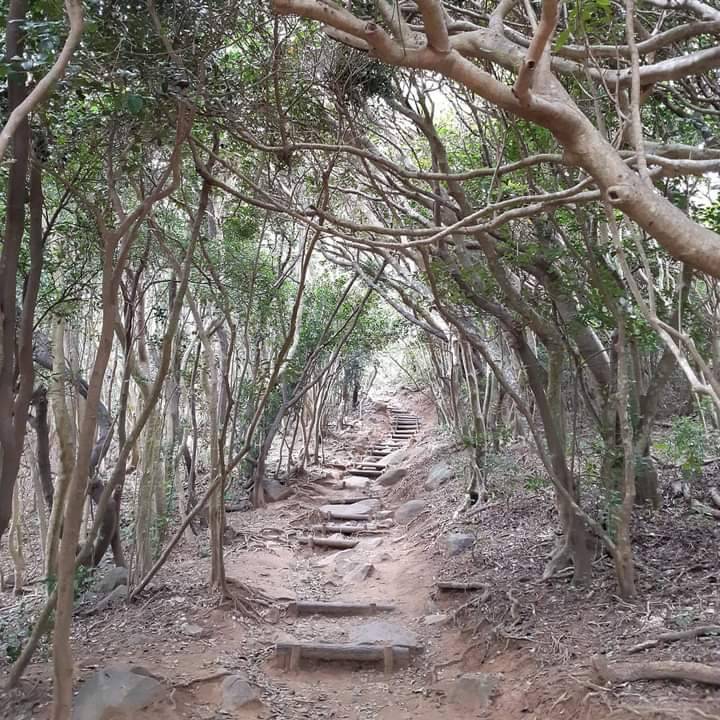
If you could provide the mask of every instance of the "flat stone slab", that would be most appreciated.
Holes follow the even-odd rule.
[[[332,504],[324,505],[319,508],[320,512],[332,514],[333,517],[338,519],[351,518],[359,515],[370,514],[381,507],[381,503],[379,499],[369,498],[369,499],[346,505],[336,505]]]
[[[407,524],[427,508],[427,501],[420,499],[408,501],[397,508],[394,515],[395,520],[399,524]]]
[[[358,625],[350,631],[349,640],[354,643],[361,644],[400,646],[419,651],[422,647],[417,634],[405,627],[396,623],[382,620],[371,620]]]

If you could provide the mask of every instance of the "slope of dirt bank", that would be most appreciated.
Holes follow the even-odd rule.
[[[599,555],[591,587],[574,589],[567,576],[541,583],[542,565],[556,537],[550,490],[535,483],[536,463],[531,452],[519,446],[508,455],[506,480],[495,468],[492,500],[484,510],[452,519],[464,496],[464,452],[439,433],[430,403],[420,395],[403,391],[384,399],[351,428],[335,436],[325,447],[326,465],[303,479],[292,497],[259,510],[228,515],[233,538],[226,551],[228,577],[261,592],[268,604],[257,605],[264,619],[258,624],[208,596],[205,583],[208,562],[188,542],[137,603],[78,620],[75,633],[77,675],[84,679],[106,665],[140,665],[171,688],[165,700],[136,716],[149,720],[242,718],[426,720],[460,717],[506,720],[512,718],[717,718],[718,692],[701,686],[635,683],[610,689],[601,684],[591,669],[591,656],[689,659],[719,664],[720,656],[717,636],[627,656],[627,647],[683,622],[692,625],[711,622],[719,600],[709,575],[717,570],[717,551],[710,555],[714,528],[699,525],[690,551],[698,556],[684,576],[655,574],[673,568],[674,540],[663,535],[662,523],[640,525],[653,559],[639,577],[644,600],[630,606],[615,597],[609,560]],[[369,637],[384,646],[410,647],[411,662],[408,668],[346,662],[316,662],[301,657],[297,669],[289,670],[274,656],[276,642],[352,644]],[[328,521],[320,507],[357,496],[379,500],[370,517],[363,532],[343,536],[360,540],[353,549],[325,549],[297,542]],[[391,487],[381,486],[373,470],[364,490],[352,470],[376,463],[368,455],[392,436],[393,407],[419,418],[419,430],[398,443],[406,476]],[[0,711],[7,718],[47,717],[50,687],[47,661],[33,664],[21,691],[11,694]],[[333,601],[394,606],[391,612],[359,617],[294,616],[286,607],[297,600]],[[223,712],[223,683],[231,673],[242,673],[259,692],[259,701]],[[440,592],[437,580],[476,581],[483,587],[473,592]],[[474,545],[454,554],[447,541],[450,536],[473,536]],[[400,523],[385,517],[412,499],[414,515]]]

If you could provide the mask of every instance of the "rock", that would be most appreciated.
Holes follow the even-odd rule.
[[[376,549],[383,544],[383,537],[375,537],[373,538],[364,538],[360,540],[360,546],[366,549],[370,549],[371,550]]]
[[[400,467],[395,468],[390,468],[377,478],[377,482],[382,486],[387,487],[395,485],[407,475],[407,469]]]
[[[354,567],[357,563],[357,558],[353,547],[348,549],[339,551],[328,555],[314,562],[315,567],[327,568],[331,567],[340,574],[344,574]]]
[[[287,498],[294,493],[293,489],[286,486],[274,479],[264,479],[263,486],[264,491],[267,501],[272,502],[277,502]]]
[[[350,641],[359,644],[370,644],[395,645],[417,650],[422,647],[416,633],[398,624],[381,620],[371,620],[358,625],[350,631]]]
[[[180,631],[185,635],[189,637],[197,638],[201,637],[205,634],[205,630],[200,626],[196,624],[188,623],[183,623],[180,628]]]
[[[139,718],[139,711],[167,697],[168,691],[166,687],[142,668],[137,667],[131,670],[107,668],[97,672],[82,685],[74,703],[73,720],[106,720],[110,718]]]
[[[360,490],[367,490],[371,479],[365,477],[349,475],[341,479],[341,488],[344,488]]]
[[[344,576],[344,581],[350,583],[357,582],[361,582],[371,575],[374,570],[374,565],[371,563],[363,563],[358,565]]]
[[[97,584],[97,591],[101,594],[105,594],[110,593],[118,587],[128,584],[128,570],[123,567],[112,567],[105,573]]]
[[[474,544],[476,539],[474,535],[469,533],[450,533],[443,538],[443,543],[447,556],[452,557],[458,555],[472,547]]]
[[[126,585],[120,585],[111,592],[96,604],[88,614],[99,613],[118,605],[126,601],[128,597],[128,589]]]
[[[337,519],[342,519],[353,516],[366,514],[370,515],[382,505],[378,499],[369,499],[361,501],[348,505],[334,505],[330,504],[321,506],[319,509],[321,513],[331,513]]]
[[[222,707],[223,711],[231,713],[242,708],[251,703],[259,702],[260,698],[260,694],[258,689],[250,683],[248,677],[243,674],[238,673],[227,677],[223,680],[222,687]]]
[[[425,500],[418,499],[408,501],[396,509],[394,515],[395,521],[400,524],[407,524],[421,513],[425,509],[427,504]]]
[[[393,451],[387,455],[375,461],[378,466],[385,467],[389,467],[400,464],[408,458],[410,453],[407,448],[400,448]]]
[[[423,618],[423,624],[427,626],[438,626],[447,624],[450,620],[450,616],[441,612],[436,614],[428,615]]]
[[[432,467],[424,484],[424,488],[429,491],[436,490],[446,482],[454,477],[455,473],[452,467],[445,463],[439,463]]]
[[[442,681],[436,685],[436,689],[445,694],[449,702],[471,712],[476,712],[489,707],[496,692],[499,681],[497,674],[478,672],[464,674],[453,680]]]

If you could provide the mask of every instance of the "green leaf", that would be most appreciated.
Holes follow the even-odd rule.
[[[126,96],[126,104],[127,108],[131,113],[136,115],[140,114],[143,109],[144,105],[144,101],[142,97],[138,95],[134,94],[130,94]]]

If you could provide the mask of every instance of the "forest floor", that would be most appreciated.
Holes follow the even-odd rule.
[[[381,500],[383,510],[395,510],[411,499],[420,501],[420,513],[407,523],[390,523],[349,550],[320,549],[297,543],[310,525],[322,522],[319,507],[339,498],[364,494],[342,486],[343,468],[358,464],[371,446],[391,434],[387,404],[379,403],[353,426],[326,443],[325,465],[299,483],[293,496],[259,510],[228,515],[231,538],[225,552],[231,589],[241,583],[271,599],[270,606],[257,605],[263,620],[253,620],[207,594],[208,559],[200,538],[186,542],[137,602],[86,617],[80,613],[74,630],[75,675],[83,681],[100,667],[140,665],[172,689],[164,701],[136,716],[145,720],[295,719],[312,720],[426,720],[453,718],[513,719],[574,718],[581,720],[653,718],[719,719],[720,690],[684,683],[636,682],[608,688],[591,669],[593,656],[634,661],[669,659],[720,664],[720,637],[701,638],[629,654],[631,646],[670,630],[718,622],[718,523],[697,515],[677,515],[670,506],[652,519],[639,517],[636,529],[642,566],[638,574],[639,601],[629,604],[616,597],[610,560],[599,553],[591,586],[575,589],[568,574],[541,582],[543,565],[556,539],[551,490],[538,480],[537,460],[530,449],[518,444],[493,471],[493,499],[482,511],[452,519],[463,498],[463,450],[438,433],[430,403],[419,394],[403,390],[385,401],[420,418],[420,430],[408,444],[402,466],[409,472],[400,482],[386,489],[372,479],[365,493]],[[408,667],[385,672],[381,665],[301,660],[297,670],[286,670],[274,655],[276,642],[304,641],[346,643],[364,632],[379,634],[379,641],[419,646]],[[0,717],[16,720],[48,717],[51,668],[46,658],[32,664],[21,688],[2,700]],[[388,604],[395,610],[370,617],[294,617],[285,606],[295,600]],[[239,671],[259,690],[259,700],[233,712],[221,711],[223,679]],[[485,588],[475,593],[438,592],[437,580],[479,581]],[[448,533],[474,533],[474,547],[451,557],[447,549]],[[452,469],[445,482],[428,483],[429,472],[442,466]]]

